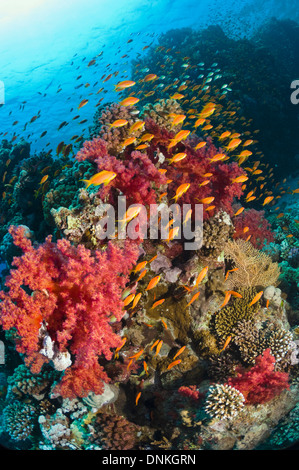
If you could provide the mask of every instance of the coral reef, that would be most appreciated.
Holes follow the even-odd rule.
[[[237,54],[261,60],[266,56],[254,46],[251,55],[247,43],[230,42],[218,28],[210,28],[201,34],[187,30],[161,35],[158,47],[152,48],[134,65],[133,76],[140,101],[136,106],[123,106],[119,103],[106,103],[96,112],[88,141],[80,138],[76,155],[68,155],[72,146],[62,146],[62,153],[31,155],[27,143],[11,144],[3,140],[1,148],[3,195],[1,205],[0,254],[10,272],[3,275],[0,296],[0,338],[10,359],[0,367],[1,439],[11,447],[46,450],[147,450],[250,449],[265,444],[280,420],[293,413],[295,424],[298,395],[298,319],[293,308],[297,301],[298,241],[299,231],[296,212],[276,215],[272,203],[266,209],[262,205],[266,196],[272,196],[272,189],[266,185],[266,171],[270,181],[273,174],[262,160],[262,152],[244,98],[235,88],[212,54],[230,43]],[[122,239],[117,229],[111,239],[102,237],[102,223],[108,223],[107,206],[114,210],[113,229],[122,221],[126,231]],[[167,216],[168,238],[163,236],[162,208],[172,206]],[[186,250],[185,242],[195,239],[196,229],[201,233],[201,245]],[[130,217],[128,207],[140,204],[145,210]],[[109,183],[98,178],[105,171],[116,173]],[[119,203],[120,196],[126,199],[126,217],[122,218]],[[156,78],[144,79],[145,60]],[[191,239],[183,229],[175,234],[176,224],[191,229]],[[161,70],[168,63],[173,73],[161,77]],[[229,69],[239,75],[235,69],[235,59],[231,58]],[[261,90],[251,91],[255,99],[261,99]],[[156,220],[148,220],[154,205]],[[176,43],[180,40],[181,54],[176,54]],[[191,54],[189,40],[198,46]],[[121,93],[122,98],[128,97],[129,90]],[[257,76],[255,82],[265,90]],[[257,161],[251,162],[253,152]]]

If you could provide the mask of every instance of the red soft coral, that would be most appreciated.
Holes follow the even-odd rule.
[[[234,238],[237,239],[237,238],[246,239],[250,234],[250,240],[254,247],[259,249],[263,248],[265,242],[274,242],[274,235],[271,230],[271,226],[267,219],[264,217],[265,211],[258,211],[254,209],[250,209],[245,211],[233,219],[235,229]],[[249,227],[249,230],[244,233],[244,228]]]
[[[195,385],[190,385],[192,386],[182,386],[178,389],[178,393],[182,396],[190,399],[194,401],[198,401],[202,399],[204,396],[205,395],[197,390]]]
[[[0,322],[5,331],[15,327],[18,333],[17,350],[24,355],[33,372],[37,372],[48,359],[39,352],[42,348],[40,330],[42,322],[59,352],[70,352],[74,359],[73,364],[66,371],[61,383],[56,389],[64,396],[84,396],[90,391],[102,393],[103,383],[109,380],[105,371],[98,361],[99,356],[109,360],[113,357],[111,349],[120,345],[121,339],[113,330],[110,323],[112,317],[117,321],[121,320],[124,312],[121,296],[128,279],[129,272],[138,257],[137,244],[127,240],[121,249],[110,241],[105,251],[92,252],[81,245],[74,247],[66,240],[60,240],[56,243],[51,241],[51,236],[47,237],[44,244],[34,247],[28,239],[24,238],[24,227],[11,227],[10,231],[16,244],[24,250],[23,256],[14,258],[13,264],[15,268],[6,279],[6,290],[0,293],[2,301],[0,305]]]
[[[266,349],[263,354],[256,358],[255,365],[248,370],[244,370],[240,367],[237,371],[237,376],[228,379],[228,384],[241,392],[244,396],[247,404],[259,404],[267,402],[280,394],[285,389],[289,389],[288,374],[274,370],[275,363],[275,359],[271,354],[270,349]]]
[[[86,160],[97,163],[97,172],[104,170],[116,172],[117,176],[107,187],[102,187],[98,193],[101,198],[107,198],[110,203],[116,204],[116,200],[112,198],[114,188],[126,196],[128,205],[133,204],[141,204],[148,205],[157,203],[157,194],[163,192],[163,187],[166,183],[167,178],[159,172],[157,168],[145,152],[131,151],[127,149],[122,153],[121,158],[117,158],[108,154],[107,146],[104,140],[100,138],[96,138],[91,141],[85,142],[83,147],[78,153],[76,157],[79,161]]]

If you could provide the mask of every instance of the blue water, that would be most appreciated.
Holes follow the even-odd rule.
[[[186,27],[198,28],[217,23],[232,37],[249,37],[269,17],[299,19],[297,1],[267,0],[261,3],[257,0],[187,0],[157,0],[153,1],[121,0],[47,0],[1,0],[0,35],[1,52],[0,61],[1,79],[5,88],[5,105],[0,110],[0,130],[10,138],[15,134],[30,141],[32,151],[54,149],[61,140],[67,141],[75,134],[81,135],[91,122],[99,96],[94,93],[101,87],[100,77],[106,72],[108,63],[113,72],[118,70],[120,75],[130,75],[130,63],[137,53],[143,55],[142,47],[157,43],[160,35],[171,29]],[[104,103],[115,100],[115,96],[112,91],[117,79],[111,79],[105,87]],[[72,121],[76,113],[76,105],[88,96],[89,104],[80,110],[80,119]],[[87,63],[102,52],[96,66],[88,68]],[[24,129],[25,124],[36,114],[39,118]],[[65,121],[69,124],[58,131],[59,125]],[[79,125],[80,120],[88,120],[84,125]],[[39,138],[46,129],[47,135]],[[89,82],[89,88],[83,88]],[[131,38],[132,42],[126,43]]]

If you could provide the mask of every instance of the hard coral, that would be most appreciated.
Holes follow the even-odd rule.
[[[229,302],[229,304],[217,312],[212,319],[213,325],[217,335],[222,341],[229,336],[234,337],[239,324],[242,321],[249,321],[256,317],[256,315],[260,307],[260,301],[249,307],[249,304],[256,293],[255,289],[250,288],[248,289],[240,289],[239,293],[242,295],[242,298],[235,298]]]
[[[224,384],[217,384],[210,387],[208,393],[207,402],[206,400],[205,410],[212,418],[216,418],[218,420],[230,420],[237,416],[242,409],[244,405],[245,398],[241,392],[232,386]]]
[[[55,244],[49,235],[44,243],[35,248],[29,239],[24,238],[24,229],[20,227],[11,227],[10,231],[16,244],[25,252],[22,256],[13,260],[15,268],[6,279],[6,291],[1,291],[0,322],[5,331],[15,327],[19,336],[16,347],[19,353],[25,354],[27,365],[31,365],[32,372],[39,372],[43,364],[53,357],[49,353],[47,357],[40,353],[43,337],[49,339],[54,349],[60,354],[71,353],[74,357],[73,365],[67,369],[56,389],[64,397],[85,396],[91,391],[100,394],[103,389],[103,382],[109,381],[108,376],[98,362],[99,355],[110,361],[112,355],[111,348],[119,346],[121,340],[119,336],[113,332],[110,322],[112,317],[119,322],[124,313],[121,294],[126,284],[129,272],[138,257],[136,246],[126,242],[122,250],[110,242],[105,251],[91,252],[82,245],[75,247],[66,240],[59,240]],[[42,334],[41,323],[47,332]]]
[[[259,404],[267,402],[280,394],[285,389],[289,389],[288,378],[288,374],[284,372],[278,372],[274,370],[276,360],[271,354],[270,349],[266,349],[263,354],[256,358],[255,365],[248,370],[238,369],[237,377],[232,377],[228,379],[228,385],[234,387],[244,395],[247,404]]]

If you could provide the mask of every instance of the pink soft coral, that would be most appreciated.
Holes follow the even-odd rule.
[[[275,359],[271,354],[270,349],[266,349],[263,354],[256,358],[255,365],[248,370],[244,370],[240,368],[237,371],[237,376],[228,379],[228,384],[241,392],[245,398],[247,404],[259,404],[267,402],[276,396],[277,396],[285,389],[289,389],[288,378],[288,374],[274,370],[275,363]]]
[[[60,240],[56,243],[51,241],[51,236],[47,237],[44,244],[34,247],[29,240],[24,237],[24,227],[11,227],[10,230],[15,242],[24,252],[21,257],[15,257],[13,263],[16,269],[12,270],[5,283],[7,290],[1,292],[0,322],[5,331],[15,327],[18,333],[17,350],[25,356],[26,364],[31,366],[31,370],[37,373],[48,359],[39,352],[42,348],[40,330],[42,322],[59,352],[70,352],[73,357],[73,364],[66,370],[61,382],[57,387],[57,391],[66,397],[83,396],[92,391],[99,394],[103,389],[103,383],[110,380],[98,361],[99,357],[110,361],[112,354],[111,348],[119,347],[121,338],[114,333],[110,323],[113,316],[116,321],[120,321],[124,313],[121,295],[128,280],[128,274],[138,257],[137,245],[132,242],[126,241],[122,249],[110,242],[106,250],[92,252],[81,245],[74,247],[66,240]]]
[[[233,219],[235,229],[234,238],[237,239],[237,238],[246,239],[250,234],[250,241],[254,247],[259,249],[263,248],[265,241],[269,243],[274,241],[274,235],[271,230],[271,226],[267,219],[264,217],[265,211],[258,211],[254,209],[249,209],[244,212]],[[250,229],[244,233],[244,228],[247,227]]]

